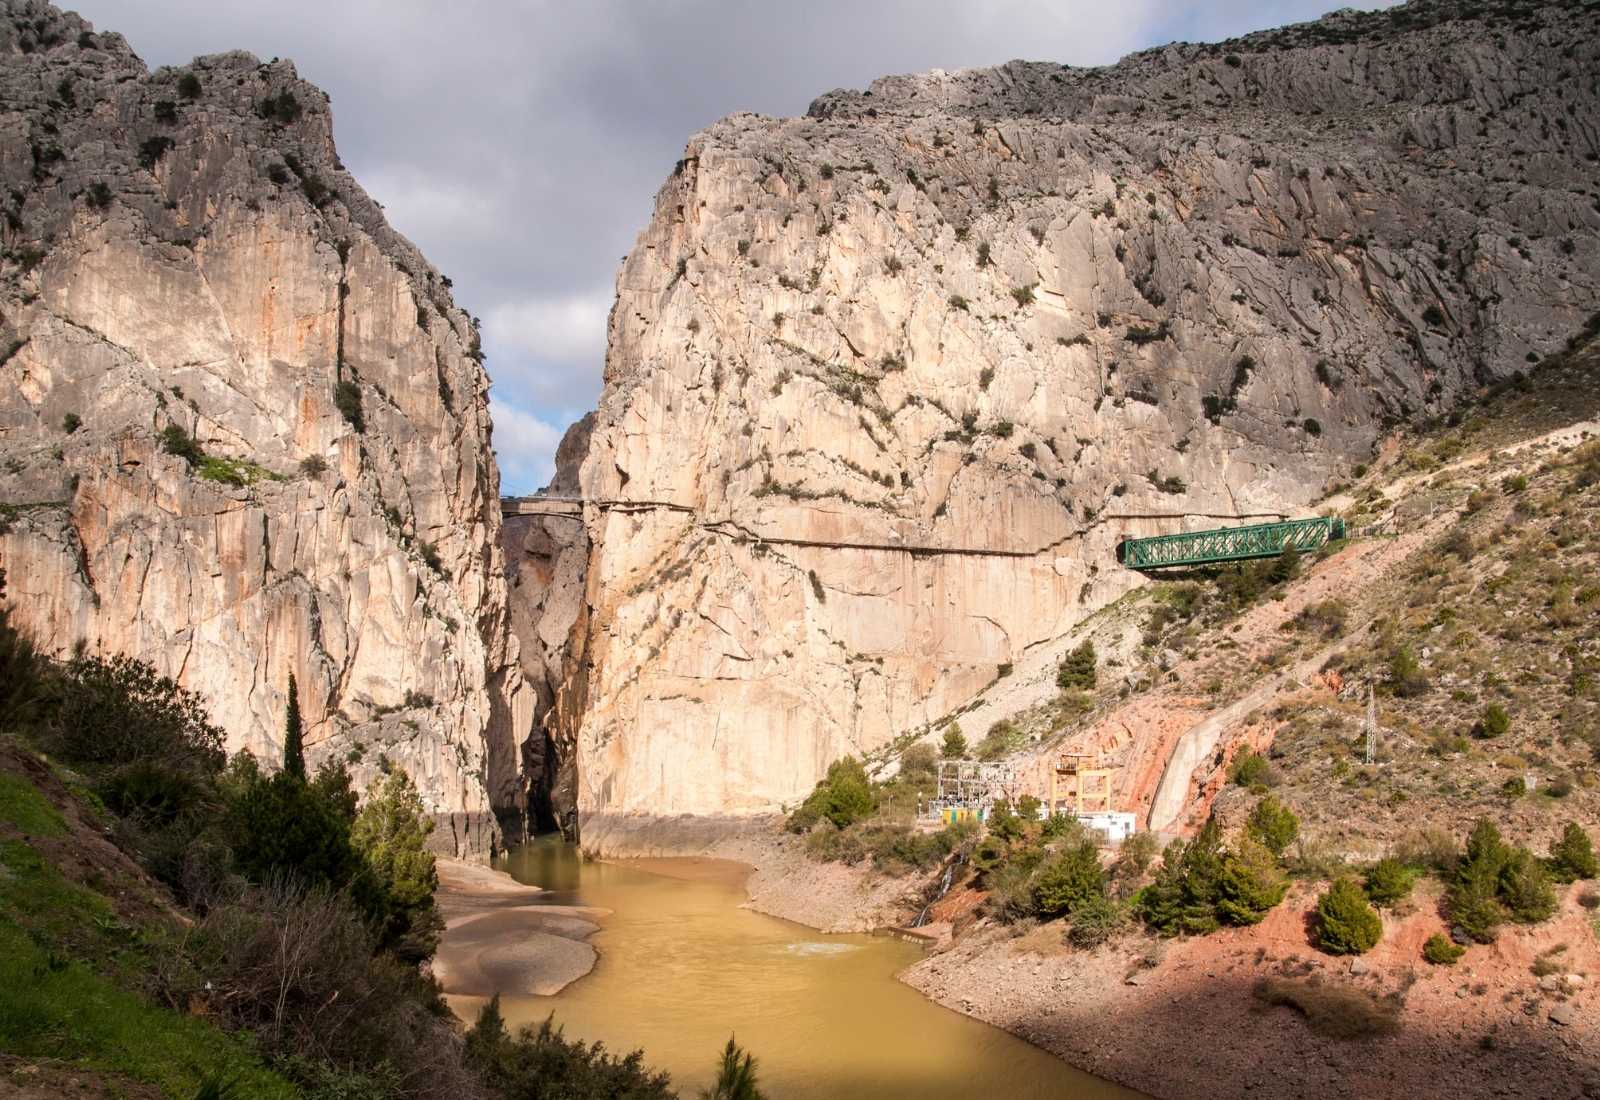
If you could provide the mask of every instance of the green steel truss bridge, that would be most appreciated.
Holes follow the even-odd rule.
[[[1315,550],[1329,543],[1346,537],[1345,522],[1337,517],[1313,518],[1125,540],[1118,545],[1118,561],[1130,568],[1142,571],[1196,566],[1277,556],[1290,547],[1302,552]]]

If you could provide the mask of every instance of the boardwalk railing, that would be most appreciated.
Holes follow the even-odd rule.
[[[1347,536],[1344,521],[1336,517],[1315,518],[1125,540],[1118,546],[1118,559],[1127,567],[1141,571],[1190,566],[1277,556],[1290,547],[1302,552],[1314,550]]]

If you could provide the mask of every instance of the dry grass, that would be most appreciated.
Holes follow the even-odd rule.
[[[1325,983],[1316,978],[1298,979],[1271,977],[1260,980],[1253,991],[1256,998],[1267,1005],[1291,1007],[1302,1015],[1313,1032],[1332,1038],[1352,1040],[1393,1033],[1399,1028],[1399,1005],[1392,1000],[1379,998],[1354,987]]]

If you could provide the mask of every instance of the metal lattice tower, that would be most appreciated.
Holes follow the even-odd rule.
[[[1344,521],[1337,517],[1314,518],[1126,540],[1118,547],[1118,559],[1129,568],[1144,571],[1277,556],[1289,547],[1302,552],[1314,550],[1347,536]]]

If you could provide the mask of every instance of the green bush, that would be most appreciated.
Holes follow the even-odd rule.
[[[1456,944],[1441,933],[1433,933],[1424,945],[1423,956],[1427,962],[1434,965],[1453,966],[1465,952],[1465,947]]]
[[[164,428],[160,434],[162,450],[183,459],[192,469],[204,461],[205,455],[196,442],[181,426],[174,424]]]
[[[1316,946],[1324,952],[1337,955],[1364,953],[1377,944],[1382,934],[1382,919],[1369,903],[1361,888],[1351,879],[1343,878],[1336,881],[1319,899],[1316,909],[1314,923]]]
[[[354,881],[360,869],[360,860],[350,844],[349,824],[321,794],[298,777],[282,772],[252,783],[226,810],[225,827],[238,869],[254,883],[291,875],[308,886],[341,889]]]
[[[1002,719],[992,724],[984,738],[977,747],[977,755],[980,760],[991,761],[1000,759],[1020,748],[1024,740],[1023,732],[1010,719]]]
[[[177,85],[178,92],[181,97],[188,100],[194,100],[199,99],[202,93],[202,84],[198,77],[192,72],[186,72],[179,79]]]
[[[1276,855],[1263,844],[1246,836],[1240,842],[1235,851],[1225,854],[1217,884],[1216,913],[1222,922],[1234,925],[1253,925],[1263,920],[1269,911],[1283,900],[1287,887],[1287,877],[1279,867]]]
[[[541,1100],[676,1100],[667,1076],[644,1067],[642,1050],[620,1057],[608,1053],[600,1042],[592,1045],[566,1038],[550,1016],[536,1029],[525,1027],[514,1037],[507,1033],[496,996],[484,1006],[475,1025],[466,1034],[465,1059],[498,1095]]]
[[[1239,786],[1250,787],[1265,781],[1270,771],[1270,765],[1264,757],[1253,751],[1239,755],[1231,765],[1230,774],[1232,782]]]
[[[1104,894],[1088,897],[1073,909],[1069,928],[1065,937],[1073,946],[1083,949],[1092,949],[1112,939],[1127,926],[1127,913],[1123,905]]]
[[[434,826],[415,786],[405,771],[394,769],[372,790],[350,828],[350,845],[381,895],[382,910],[377,928],[379,946],[408,961],[419,962],[433,955],[443,924],[433,901],[437,883],[434,856],[426,847]]]
[[[302,458],[299,463],[299,469],[302,475],[309,478],[319,478],[328,470],[328,464],[322,455],[312,454]]]
[[[1299,819],[1291,809],[1269,795],[1258,802],[1246,824],[1247,833],[1270,850],[1275,857],[1281,857],[1299,833]],[[1260,756],[1255,756],[1254,760],[1261,760]]]
[[[1398,859],[1389,856],[1377,862],[1366,874],[1363,885],[1368,898],[1374,905],[1385,908],[1393,906],[1407,897],[1411,892],[1415,879],[1415,872]]]
[[[930,785],[936,782],[938,773],[938,755],[935,749],[930,745],[919,743],[909,747],[901,754],[899,775],[901,779],[914,785]]]
[[[147,139],[139,146],[138,159],[141,166],[148,171],[153,171],[156,165],[175,144],[173,139],[165,135],[156,135]]]
[[[1509,731],[1511,722],[1508,712],[1497,702],[1487,707],[1473,730],[1474,735],[1480,738],[1490,739],[1500,737]]]
[[[1600,875],[1600,864],[1596,858],[1590,837],[1577,822],[1568,822],[1560,839],[1551,847],[1550,866],[1553,877],[1559,882],[1569,883],[1582,879],[1591,879]]]
[[[337,409],[349,425],[358,433],[364,432],[364,414],[361,390],[357,383],[348,379],[340,381],[335,388],[334,401]]]
[[[1423,673],[1414,653],[1409,646],[1401,646],[1392,654],[1389,664],[1389,686],[1395,695],[1408,698],[1423,695],[1429,690],[1430,685]]]
[[[1047,919],[1072,915],[1079,907],[1092,898],[1105,898],[1106,883],[1097,848],[1092,841],[1084,840],[1067,846],[1047,859],[1035,875],[1033,884],[1035,908],[1039,915]]]
[[[123,655],[107,659],[80,656],[64,668],[56,717],[46,738],[48,746],[66,761],[81,766],[113,768],[138,762],[159,762],[201,773],[216,772],[223,764],[223,731],[211,723],[203,700],[146,664]]]
[[[830,765],[826,776],[788,820],[787,827],[791,832],[805,832],[822,819],[826,819],[837,829],[843,830],[856,821],[871,815],[875,808],[875,800],[863,765],[853,757],[847,756]]]
[[[1097,680],[1097,656],[1095,648],[1091,640],[1086,640],[1063,658],[1058,668],[1057,685],[1063,690],[1073,690],[1090,691],[1095,688]]]
[[[1154,931],[1166,936],[1188,933],[1204,934],[1216,930],[1220,922],[1217,912],[1224,858],[1220,825],[1211,818],[1190,843],[1175,839],[1168,846],[1154,881],[1138,895],[1135,905],[1137,915]]]
[[[1511,919],[1517,923],[1530,924],[1542,922],[1554,915],[1558,907],[1558,900],[1551,884],[1549,871],[1530,851],[1520,847],[1513,850],[1501,871],[1498,894]]]
[[[968,751],[968,742],[959,724],[952,722],[943,735],[942,746],[942,755],[947,759],[960,759],[965,757]]]
[[[70,435],[76,432],[82,426],[82,420],[80,416],[74,412],[69,412],[64,416],[62,426],[65,433]]]

